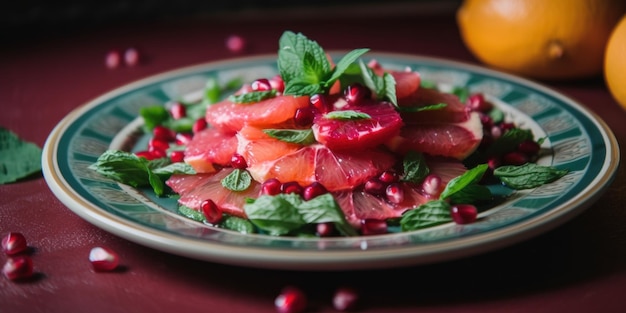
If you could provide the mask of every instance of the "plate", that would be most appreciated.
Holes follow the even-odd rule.
[[[134,137],[141,123],[138,113],[140,108],[183,98],[190,100],[198,98],[209,77],[224,83],[236,77],[249,81],[262,77],[271,77],[276,74],[276,55],[265,55],[220,61],[183,68],[147,78],[111,91],[74,110],[55,127],[45,143],[42,162],[45,180],[55,195],[73,212],[94,225],[128,240],[169,253],[206,261],[248,267],[297,270],[355,270],[417,265],[450,260],[485,252],[528,239],[562,224],[589,207],[607,188],[614,178],[619,163],[620,153],[616,139],[605,123],[587,108],[564,95],[531,81],[485,68],[454,61],[422,56],[388,53],[368,53],[364,58],[377,60],[389,69],[403,69],[408,67],[419,72],[423,78],[437,83],[443,88],[455,86],[467,87],[472,92],[482,92],[503,111],[508,118],[523,127],[531,129],[537,138],[545,138],[541,148],[549,152],[539,163],[569,170],[568,174],[555,182],[535,189],[519,192],[505,202],[480,214],[477,222],[468,225],[446,224],[419,231],[347,238],[292,238],[240,233],[211,227],[176,214],[176,200],[156,198],[148,192],[131,188],[102,177],[88,168],[106,149],[117,148],[132,149]]]

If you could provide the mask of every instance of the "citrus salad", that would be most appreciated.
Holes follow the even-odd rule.
[[[149,141],[144,150],[134,151],[106,150],[90,168],[121,183],[136,187],[149,187],[160,197],[176,197],[180,215],[214,226],[241,232],[281,236],[352,236],[416,230],[447,223],[466,224],[476,222],[480,209],[499,199],[489,188],[495,184],[514,190],[534,188],[564,176],[568,171],[534,163],[541,151],[542,138],[534,138],[532,132],[505,120],[504,114],[480,93],[470,93],[465,87],[443,92],[436,84],[425,81],[417,71],[388,69],[374,59],[366,59],[367,49],[357,49],[349,52],[335,62],[316,42],[299,33],[287,31],[280,37],[277,64],[278,76],[261,77],[251,82],[234,81],[221,87],[214,79],[208,81],[202,102],[194,103],[172,100],[166,104],[142,108],[140,112]]]

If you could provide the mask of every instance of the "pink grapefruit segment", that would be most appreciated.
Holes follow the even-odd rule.
[[[232,155],[236,152],[237,146],[237,138],[231,134],[226,134],[214,128],[207,128],[195,134],[192,139],[187,145],[185,149],[185,154],[184,161],[191,166],[199,173],[210,173],[216,171],[216,165],[223,166],[229,166]]]
[[[329,148],[335,150],[357,149],[370,148],[375,147],[383,143],[389,138],[398,134],[403,124],[401,117],[392,104],[385,102],[377,102],[371,103],[367,102],[357,106],[348,106],[343,109],[367,114],[371,118],[357,119],[342,119],[328,118],[326,114],[316,115],[312,129],[315,137],[318,142],[325,145]],[[341,112],[341,110],[331,112],[334,113]]]
[[[412,150],[435,156],[451,157],[461,160],[466,158],[477,149],[482,139],[483,133],[483,127],[478,113],[470,113],[470,118],[463,122],[457,123],[435,122],[423,122],[419,124],[411,125],[404,127],[399,135],[390,140],[387,145],[393,151],[397,153],[404,154]]]
[[[309,98],[305,96],[300,97],[286,96],[279,95],[273,98],[267,99],[256,103],[244,104],[234,103],[227,99],[215,104],[208,106],[205,117],[209,125],[224,132],[229,132],[233,133],[239,131],[245,124],[266,128],[272,128],[278,125],[292,122],[295,113],[298,108],[302,108],[309,105]]]
[[[419,87],[414,93],[402,98],[398,97],[398,104],[401,108],[401,114],[403,119],[406,124],[411,124],[423,122],[463,122],[469,118],[469,111],[465,104],[461,103],[459,99],[456,95],[442,92],[435,89]],[[427,110],[411,112],[410,110],[422,107],[440,104],[446,104],[445,108],[431,110]]]

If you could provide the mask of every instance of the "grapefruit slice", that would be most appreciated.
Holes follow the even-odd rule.
[[[463,122],[469,118],[469,111],[466,106],[462,103],[456,95],[442,92],[435,89],[419,87],[414,93],[402,98],[398,97],[398,103],[404,123],[411,124],[425,122],[454,122],[452,123]],[[418,111],[417,108],[433,105],[441,104],[442,103],[446,105],[444,108],[439,109]]]
[[[383,143],[391,137],[396,136],[399,132],[403,124],[401,117],[392,104],[385,102],[363,101],[365,102],[357,106],[346,106],[341,109],[330,112],[334,114],[348,111],[349,110],[366,114],[370,118],[345,119],[331,118],[329,114],[320,114],[315,116],[314,123],[312,129],[316,140],[329,148],[334,150],[357,149],[370,148],[375,147]]]
[[[418,124],[408,125],[404,127],[399,135],[388,141],[387,146],[393,151],[403,155],[412,150],[435,156],[439,156],[450,157],[462,160],[466,158],[478,148],[483,136],[483,127],[478,113],[472,112],[466,121],[454,123],[452,122],[421,122]]]
[[[296,110],[309,105],[309,100],[307,96],[297,97],[280,95],[275,97],[250,104],[243,104],[235,103],[227,99],[215,104],[208,106],[205,115],[207,123],[220,130],[227,133],[233,133],[239,131],[246,124],[266,128],[276,128],[277,125],[293,122],[293,118]]]
[[[195,134],[192,139],[187,145],[185,149],[185,154],[184,161],[195,169],[196,173],[209,173],[217,171],[215,165],[229,166],[232,155],[237,151],[237,138],[232,134],[226,134],[214,128],[207,128]]]
[[[252,126],[244,126],[236,135],[238,143],[237,149],[237,153],[243,156],[249,166],[253,166],[260,163],[267,161],[275,160],[283,156],[294,152],[300,148],[300,145],[279,140],[268,135],[260,128]]]
[[[221,180],[234,170],[231,168],[225,168],[211,174],[198,174],[194,175],[176,174],[171,176],[166,183],[173,191],[180,195],[179,204],[183,205],[196,210],[201,211],[201,204],[204,200],[211,199],[220,207],[223,212],[234,216],[245,217],[245,213],[243,207],[247,198],[254,198],[258,197],[260,190],[260,184],[253,181],[250,187],[244,191],[239,192],[230,190],[222,186]]]
[[[256,181],[263,182],[271,178],[275,178],[282,182],[296,181],[303,187],[316,181],[320,183],[330,191],[349,189],[362,184],[370,178],[393,166],[396,162],[395,157],[390,153],[375,149],[366,149],[355,151],[334,151],[321,144],[317,144],[303,147],[291,153],[282,156],[276,159],[256,163],[248,166],[248,170]]]
[[[416,93],[420,86],[421,81],[421,77],[418,72],[410,71],[391,71],[390,74],[394,77],[396,84],[396,96],[398,100],[406,98]]]

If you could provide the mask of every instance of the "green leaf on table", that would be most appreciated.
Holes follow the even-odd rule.
[[[42,150],[35,144],[21,140],[16,134],[7,129],[0,127],[0,184],[10,183],[26,177],[30,175],[41,171],[41,160]]]

